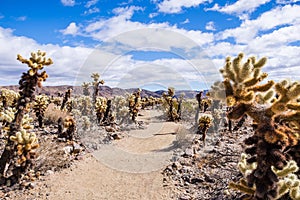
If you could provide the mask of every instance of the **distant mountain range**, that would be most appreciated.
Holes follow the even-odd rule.
[[[36,94],[44,94],[56,96],[63,95],[67,89],[72,88],[73,90],[73,95],[77,96],[82,94],[82,87],[80,86],[60,85],[62,86],[44,86],[41,88],[37,88],[36,90]],[[123,89],[121,88],[112,88],[108,86],[99,86],[99,96],[104,96],[110,98],[114,96],[126,96],[126,94],[130,94],[136,91],[137,91],[138,88]],[[156,97],[161,97],[162,93],[168,91],[161,90],[155,91],[151,91],[142,89],[141,94],[142,97],[151,97],[149,96]],[[200,92],[199,91],[189,90],[177,90],[177,92],[175,88],[175,95],[178,96],[183,93],[185,94],[185,98],[195,98],[195,95]],[[0,88],[5,88],[17,91],[19,90],[17,85],[12,85],[14,86],[0,86]],[[93,90],[91,86],[89,90],[92,95]],[[206,94],[208,90],[204,90],[204,95]]]

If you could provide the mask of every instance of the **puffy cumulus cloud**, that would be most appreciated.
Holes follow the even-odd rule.
[[[27,67],[23,64],[16,60],[17,54],[21,54],[22,56],[26,58],[30,57],[30,52],[39,50],[47,52],[47,57],[52,57],[54,64],[49,66],[45,68],[49,75],[48,79],[44,85],[54,85],[69,84],[73,84],[74,80],[76,77],[77,73],[92,50],[87,48],[79,47],[75,47],[61,46],[49,44],[42,45],[38,43],[34,40],[26,37],[15,36],[13,33],[13,30],[0,27],[0,43],[2,44],[0,48],[0,65],[2,76],[7,78],[3,79],[0,79],[0,85],[17,84],[19,80],[22,73],[27,70]]]
[[[299,35],[300,29],[300,22],[299,25],[283,27],[273,31],[273,32],[266,34],[257,37],[249,43],[248,48],[254,51],[257,47],[258,45],[260,48],[267,49],[269,48],[272,49],[275,47],[280,49],[279,47],[283,46],[296,41],[300,41],[300,33]]]
[[[215,25],[213,21],[210,21],[209,23],[208,21],[205,27],[206,31],[207,30],[213,31],[216,30]]]
[[[71,22],[66,29],[60,30],[60,32],[64,35],[74,35],[78,34],[79,27],[77,26],[75,22]]]
[[[180,0],[164,0],[158,4],[159,12],[168,13],[178,13],[182,11],[182,8],[196,7],[204,3],[209,1],[207,0],[190,0],[186,1]]]
[[[236,40],[237,43],[247,43],[255,38],[260,31],[264,31],[271,30],[277,27],[282,26],[293,25],[297,26],[300,22],[300,5],[286,5],[283,7],[277,7],[271,10],[264,13],[256,19],[252,20],[245,20],[239,27],[232,29],[228,29],[222,32],[218,37],[218,39],[224,39],[232,37]]]
[[[75,0],[61,0],[61,3],[65,6],[71,6],[71,7],[75,5]]]
[[[221,7],[217,4],[216,4],[211,8],[205,9],[208,10],[212,10],[225,13],[230,14],[238,15],[241,19],[243,19],[247,18],[249,13],[253,12],[257,8],[262,5],[267,3],[271,1],[272,0],[239,0],[234,3],[229,5],[226,4],[225,6]]]

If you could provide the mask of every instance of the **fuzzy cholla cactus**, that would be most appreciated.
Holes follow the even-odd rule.
[[[44,66],[50,65],[53,63],[51,59],[45,57],[47,53],[39,51],[37,52],[32,52],[30,58],[28,59],[23,58],[21,55],[17,55],[17,60],[28,65],[29,70],[21,76],[19,83],[20,96],[16,104],[16,112],[14,118],[9,127],[8,138],[13,138],[18,132],[22,132],[23,119],[28,111],[27,107],[35,98],[34,94],[36,86],[41,87],[43,82],[48,78],[48,74],[44,71],[40,72],[40,70],[43,70]],[[18,148],[20,148],[14,140],[8,139],[3,152],[0,159],[0,174],[3,176],[0,176],[0,185],[10,184],[14,184],[19,182],[22,177],[22,174],[27,171],[30,166],[31,166],[32,160],[27,158],[26,162],[22,165],[18,165],[18,161],[16,161],[16,152],[19,152]],[[14,173],[10,176],[5,176],[8,169]],[[26,134],[23,135],[26,136]]]
[[[248,58],[246,62],[242,64],[243,54],[239,54],[235,59],[227,58],[225,66],[221,71],[224,78],[224,82],[219,82],[214,84],[209,94],[213,98],[227,101],[227,106],[232,106],[232,108],[227,114],[227,118],[235,120],[241,119],[245,115],[251,117],[256,125],[254,134],[245,140],[245,144],[249,147],[244,151],[251,156],[247,161],[249,163],[257,162],[257,166],[252,173],[247,176],[247,185],[250,187],[255,186],[255,192],[248,198],[261,199],[270,199],[275,198],[278,194],[278,176],[273,172],[272,167],[281,170],[286,166],[288,161],[291,156],[287,154],[287,150],[294,147],[298,144],[299,136],[299,131],[298,127],[300,118],[300,104],[297,100],[300,94],[300,84],[297,82],[289,83],[285,81],[277,83],[271,80],[264,84],[259,83],[266,78],[268,74],[260,72],[268,59],[262,58],[258,60],[254,57]]]
[[[15,115],[17,111],[15,108],[8,107],[7,109],[1,112],[0,113],[0,122],[4,123],[2,129],[5,131],[9,131],[10,129],[10,123],[12,123],[14,119]],[[30,114],[25,114],[22,119],[21,126],[21,128],[26,129],[32,129],[33,127],[34,126],[30,124],[34,121],[33,120],[29,115]]]
[[[291,159],[283,169],[279,170],[274,167],[272,167],[272,171],[275,173],[278,178],[278,188],[277,186],[276,196],[271,199],[288,199],[288,197],[293,200],[299,200],[300,198],[300,181],[296,174],[295,174],[299,169],[296,162],[292,160]],[[240,182],[236,183],[231,182],[229,185],[231,188],[239,190],[246,194],[254,196],[256,189],[255,185],[249,186],[247,182],[247,177],[257,168],[257,164],[256,162],[249,164],[247,161],[248,157],[247,154],[242,153],[241,158],[241,159],[238,164],[239,169],[242,174],[243,174],[243,178],[238,181]]]
[[[76,123],[73,117],[69,116],[68,116],[64,119],[60,118],[59,121],[59,126],[58,137],[61,138],[62,138],[67,141],[67,140],[72,141],[74,139],[76,128]]]
[[[93,87],[93,103],[95,107],[95,105],[97,96],[98,96],[99,91],[99,87],[100,83],[102,85],[105,83],[104,80],[100,80],[99,82],[100,76],[98,73],[92,73],[91,78],[93,78],[93,83],[92,81]]]
[[[208,114],[203,114],[199,117],[198,122],[198,127],[197,134],[202,134],[202,138],[201,139],[204,143],[205,145],[205,142],[206,134],[210,126],[212,125],[213,119],[212,115]]]
[[[17,165],[24,165],[25,163],[24,164],[25,161],[30,159],[35,155],[35,151],[34,150],[39,147],[38,141],[36,136],[35,133],[29,133],[24,129],[22,129],[16,133],[15,136],[10,136],[10,140],[15,142],[17,145],[17,154],[19,157],[17,161]]]
[[[38,119],[38,123],[40,128],[44,126],[43,125],[44,114],[50,102],[49,101],[49,97],[45,95],[39,95],[35,97],[35,101],[33,105],[33,110],[35,111],[37,119]]]
[[[82,84],[83,94],[85,96],[89,96],[90,94],[89,90],[90,84],[90,83],[83,82]]]
[[[18,54],[16,59],[23,63],[27,64],[30,68],[28,72],[28,75],[33,77],[33,76],[37,75],[37,84],[40,88],[42,83],[42,82],[46,80],[48,77],[47,73],[44,70],[41,74],[37,71],[41,70],[46,66],[53,64],[53,60],[52,62],[51,58],[46,58],[46,52],[41,52],[39,49],[38,52],[32,52],[31,55],[30,59],[26,59],[22,57],[22,56]]]
[[[138,89],[137,91],[130,95],[128,100],[129,102],[129,112],[131,116],[132,121],[135,122],[136,122],[136,120],[138,113],[139,110],[141,105],[140,106],[141,96],[140,98],[141,89]]]
[[[0,91],[0,110],[5,109],[8,107],[11,107],[15,106],[16,103],[20,95],[12,90],[7,89],[3,88]]]
[[[95,105],[95,109],[97,118],[97,123],[100,124],[104,117],[107,107],[107,99],[104,97],[97,97]]]
[[[181,101],[183,100],[179,101],[174,97],[175,93],[175,89],[173,87],[169,87],[168,89],[168,93],[163,93],[162,96],[164,101],[163,105],[166,109],[167,111],[168,121],[179,121],[181,118],[180,114],[181,110]]]

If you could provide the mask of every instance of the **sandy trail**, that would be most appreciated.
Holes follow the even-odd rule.
[[[180,125],[170,122],[158,122],[154,117],[160,114],[156,111],[144,110],[138,120],[144,121],[150,125],[144,130],[134,130],[129,132],[127,137],[113,142],[112,144],[103,146],[101,149],[85,156],[80,161],[76,161],[74,165],[70,168],[47,176],[45,181],[41,187],[35,188],[32,192],[36,197],[36,199],[48,199],[55,200],[61,199],[70,200],[81,200],[85,199],[90,200],[106,200],[165,200],[172,199],[170,189],[163,187],[161,170],[165,167],[172,156],[172,148],[169,148],[176,139],[176,134]]]

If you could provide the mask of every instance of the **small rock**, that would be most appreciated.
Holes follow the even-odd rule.
[[[192,148],[188,148],[185,150],[185,154],[184,155],[189,157],[193,155],[193,153],[194,153]]]
[[[173,163],[172,166],[173,168],[177,170],[181,170],[182,169],[182,165],[177,161]]]
[[[63,148],[64,152],[67,154],[71,154],[73,150],[73,147],[71,146],[67,146]]]
[[[122,139],[121,135],[116,133],[112,135],[112,137],[115,141],[116,140]]]
[[[75,153],[76,154],[81,152],[82,151],[82,147],[78,144],[74,142],[73,145],[73,153]]]
[[[31,183],[30,182],[28,186],[30,189],[34,189],[36,186],[36,184],[32,182]]]
[[[55,173],[51,170],[47,170],[45,174],[47,176]]]
[[[196,177],[197,178],[192,178],[190,182],[193,184],[195,184],[199,183],[204,182],[204,180]]]
[[[105,129],[107,132],[115,132],[116,131],[113,127],[109,126],[106,126]]]

